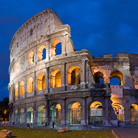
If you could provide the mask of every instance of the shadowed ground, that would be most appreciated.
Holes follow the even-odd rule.
[[[115,128],[113,129],[116,134],[121,138],[138,138],[138,127],[136,128],[132,127],[134,128]]]

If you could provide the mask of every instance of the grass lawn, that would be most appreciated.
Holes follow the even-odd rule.
[[[86,131],[88,130],[76,131],[75,130],[68,132],[62,133],[58,133],[57,130],[40,129],[34,129],[20,128],[4,127],[0,127],[0,130],[5,129],[11,130],[13,134],[14,137],[17,138],[114,138],[114,137],[110,131],[108,130],[96,130]]]

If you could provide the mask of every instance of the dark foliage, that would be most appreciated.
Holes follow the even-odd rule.
[[[7,97],[2,100],[4,101],[0,101],[0,120],[7,121],[5,120],[9,120],[9,108],[8,104],[9,102],[9,98]]]

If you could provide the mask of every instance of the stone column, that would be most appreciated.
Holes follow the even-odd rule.
[[[48,56],[48,60],[50,60],[51,56],[51,51],[52,53],[51,48],[52,43],[49,39],[48,41],[48,53],[47,51]]]
[[[25,78],[24,85],[24,90],[25,98],[27,98],[27,78]]]
[[[46,118],[45,119],[48,126],[50,123],[50,117],[49,119],[50,115],[50,109],[49,104],[49,100],[46,96]]]
[[[124,104],[124,120],[125,122],[129,122],[130,120],[130,110],[129,97],[125,97]]]
[[[18,82],[18,101],[20,98],[20,82]]]
[[[103,111],[103,123],[105,126],[109,126],[110,125],[109,116],[109,101],[110,99],[109,98],[111,97],[107,96],[106,95],[105,100]]]
[[[86,59],[83,59],[82,62],[82,70],[80,74],[81,74],[81,86],[82,88],[86,88]]]
[[[12,117],[12,123],[15,123],[15,107],[13,105]]]
[[[37,47],[35,47],[34,52],[34,64],[36,65],[38,61],[38,56],[37,51]]]
[[[33,84],[33,88],[34,96],[36,96],[36,90],[37,80],[36,75],[36,71],[34,71],[34,73]]]
[[[61,36],[63,37],[62,41],[62,55],[67,55],[67,45],[68,37],[68,33],[65,34]]]
[[[13,116],[12,121],[15,125],[15,107],[13,107]]]
[[[62,112],[61,117],[61,125],[64,126],[66,125],[66,99],[63,99],[62,102],[62,109],[61,109],[62,111],[61,114]]]
[[[20,124],[20,108],[18,106],[18,111],[17,120],[17,124]]]
[[[27,109],[25,104],[24,113],[24,124],[27,124]]]
[[[49,60],[50,58],[50,40],[47,40],[46,45],[46,60]]]
[[[46,89],[47,93],[50,93],[50,80],[49,67],[46,67]]]
[[[68,83],[68,75],[67,64],[66,65],[66,70],[65,79],[66,77],[65,81],[66,87],[65,87],[67,91]]]
[[[36,110],[36,103],[34,101],[33,113],[33,124],[36,124],[37,123],[36,112],[37,108]]]
[[[66,63],[64,63],[64,80],[65,92],[67,89],[67,74],[66,67]]]
[[[61,85],[63,88],[63,90],[66,90],[66,85],[67,87],[66,82],[66,64],[65,62],[62,66],[63,70],[61,72]]]
[[[104,83],[110,83],[110,79],[107,75],[105,78],[104,76]]]
[[[86,117],[87,115],[86,106],[86,97],[83,97],[82,100],[83,100],[81,110],[81,125],[86,125],[86,119],[87,121]]]
[[[13,83],[12,90],[12,101],[15,102],[15,85]]]

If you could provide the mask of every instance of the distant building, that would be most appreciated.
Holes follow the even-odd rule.
[[[49,125],[53,120],[57,126],[66,126],[79,125],[83,126],[92,125],[99,125],[108,126],[117,124],[117,118],[121,121],[137,121],[138,119],[138,77],[138,54],[118,53],[116,57],[112,57],[112,54],[106,55],[102,58],[93,58],[88,50],[75,51],[73,43],[71,39],[70,26],[68,25],[64,25],[56,14],[48,8],[32,17],[21,26],[13,36],[10,46],[10,63],[9,72],[10,76],[9,91],[9,99],[10,113],[9,117],[10,123],[19,124],[26,124],[28,123],[36,125]]]

